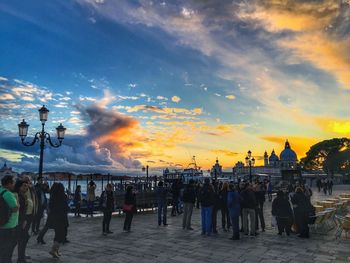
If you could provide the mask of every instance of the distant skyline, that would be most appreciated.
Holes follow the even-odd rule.
[[[287,138],[300,159],[314,143],[330,138],[350,137],[350,5],[345,1],[324,0],[312,1],[287,0],[217,1],[158,1],[90,0],[26,2],[15,0],[0,2],[0,51],[0,164],[6,160],[10,166],[18,170],[37,171],[39,146],[25,147],[20,144],[17,125],[23,118],[30,124],[29,136],[40,128],[37,110],[44,104],[50,111],[47,127],[52,134],[60,122],[67,128],[66,138],[59,149],[45,149],[44,171],[59,171],[129,173],[140,173],[142,166],[148,165],[155,171],[167,167],[186,167],[194,154],[200,167],[210,169],[217,157],[224,168],[233,167],[237,161],[242,161],[250,149],[260,165],[265,150],[270,154],[273,148],[279,154]]]

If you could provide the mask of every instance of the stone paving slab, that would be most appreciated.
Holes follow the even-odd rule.
[[[249,237],[243,236],[240,241],[230,241],[231,232],[224,232],[218,227],[219,234],[206,237],[200,235],[200,211],[195,208],[193,216],[193,225],[194,231],[188,231],[182,230],[182,217],[168,217],[169,227],[157,227],[157,213],[138,214],[134,217],[131,233],[122,233],[124,216],[113,216],[111,223],[111,229],[115,233],[104,237],[101,232],[102,224],[102,217],[86,218],[70,218],[70,224],[68,238],[72,242],[61,247],[62,257],[58,260],[54,259],[48,254],[53,238],[53,230],[49,230],[45,237],[46,245],[37,245],[35,237],[31,238],[28,245],[27,254],[32,257],[32,262],[41,262],[45,263],[58,262],[76,263],[99,262],[124,262],[151,263],[155,262],[178,263],[207,262],[223,263],[228,262],[242,262],[246,263],[253,262],[267,263],[296,262],[300,263],[323,262],[350,262],[350,239],[346,240],[343,236],[340,240],[335,240],[333,231],[326,235],[312,234],[310,240],[300,239],[294,235],[289,237],[277,235],[277,231],[269,227],[257,237]],[[266,225],[270,225],[270,220],[271,203],[266,201],[265,210]],[[335,187],[333,195],[350,190],[350,186]],[[320,194],[314,189],[314,199],[318,200],[328,198],[321,193]],[[218,213],[218,226],[221,225],[221,214]],[[14,254],[14,262],[17,257]]]

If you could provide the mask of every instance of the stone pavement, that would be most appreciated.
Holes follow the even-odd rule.
[[[113,216],[111,223],[111,229],[115,233],[107,236],[101,234],[102,217],[90,218],[71,218],[68,238],[72,242],[61,247],[62,256],[59,260],[53,259],[48,253],[52,244],[53,236],[53,231],[49,230],[45,238],[47,245],[37,245],[35,237],[31,238],[28,245],[27,254],[32,257],[32,262],[79,262],[136,262],[140,263],[155,262],[164,262],[168,263],[177,262],[217,262],[221,263],[228,262],[259,262],[263,263],[284,262],[350,262],[350,239],[346,240],[343,236],[340,240],[335,240],[333,230],[326,235],[311,234],[311,238],[307,240],[298,238],[294,235],[289,237],[277,235],[277,231],[270,227],[271,218],[270,213],[272,204],[266,201],[265,212],[267,227],[266,232],[262,233],[257,237],[249,237],[243,236],[240,241],[234,241],[228,240],[232,233],[225,233],[219,228],[219,234],[208,237],[200,236],[200,214],[198,209],[194,209],[193,222],[194,231],[188,231],[182,230],[182,216],[174,217],[168,216],[169,226],[165,227],[158,227],[156,212],[135,215],[132,225],[132,233],[122,233],[124,216]],[[334,191],[333,195],[350,190],[350,186],[337,186]],[[314,188],[314,198],[321,199],[326,198],[322,193],[318,194]],[[219,211],[218,218],[218,225],[221,226],[221,215]]]

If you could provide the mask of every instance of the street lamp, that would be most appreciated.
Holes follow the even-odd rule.
[[[149,172],[149,167],[147,164],[145,168],[145,166],[142,167],[142,172],[145,172],[146,170],[146,181],[148,184]]]
[[[23,119],[21,123],[18,124],[19,131],[19,135],[21,139],[21,141],[24,146],[32,146],[38,141],[40,141],[40,152],[39,167],[39,171],[38,180],[42,179],[43,163],[43,157],[45,142],[50,144],[52,146],[50,147],[58,148],[62,143],[65,134],[66,128],[61,124],[56,128],[58,143],[54,143],[51,141],[51,137],[49,133],[45,132],[45,122],[48,120],[48,116],[49,110],[44,106],[38,110],[39,112],[39,118],[42,124],[42,128],[41,132],[38,132],[35,134],[32,142],[25,142],[25,139],[27,135],[28,131],[29,124],[26,123],[24,119]]]
[[[252,157],[252,152],[249,150],[245,159],[246,163],[249,167],[249,180],[251,184],[252,182],[252,165],[253,167],[255,163],[255,159],[256,158]]]

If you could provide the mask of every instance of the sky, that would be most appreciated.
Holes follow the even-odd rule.
[[[250,149],[260,165],[265,149],[269,154],[274,148],[279,154],[287,138],[300,159],[314,143],[330,138],[350,136],[350,2],[346,0],[310,0],[190,1],[140,1],[110,0],[32,1],[6,0],[0,2],[0,162],[6,162],[16,170],[37,171],[39,144],[28,148],[20,144],[17,125],[24,118],[29,124],[28,142],[40,128],[37,109],[44,105],[50,110],[46,128],[55,141],[55,127],[61,123],[68,129],[61,148],[45,148],[44,171],[99,172],[117,174],[140,174],[142,167],[148,165],[151,173],[158,173],[165,168],[186,168],[191,161],[192,156],[196,156],[198,166],[208,170],[218,158],[224,169],[231,169],[237,161],[243,160]]]

